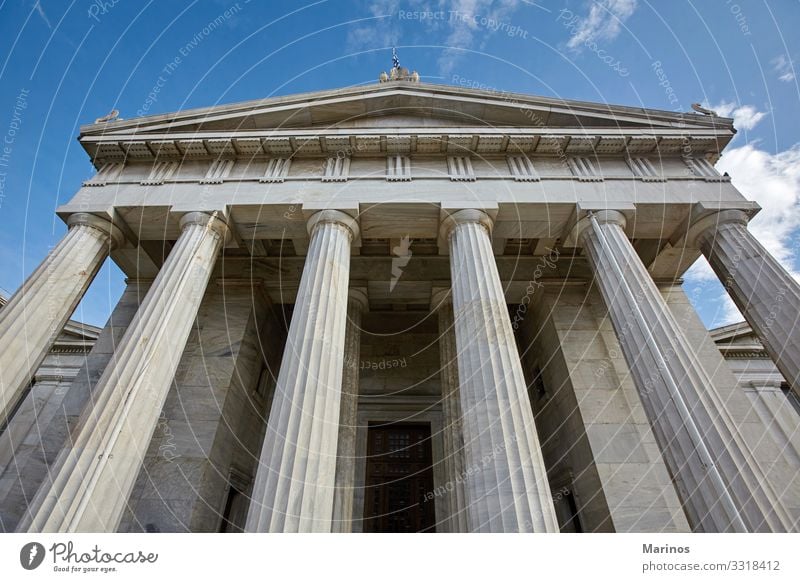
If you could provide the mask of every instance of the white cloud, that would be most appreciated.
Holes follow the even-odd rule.
[[[461,49],[474,47],[476,34],[484,38],[494,31],[488,26],[481,26],[481,22],[491,22],[493,27],[502,26],[509,27],[513,12],[518,8],[519,0],[454,0],[444,1],[440,0],[440,9],[448,11],[450,32],[445,41],[446,45],[451,48],[445,50],[438,61],[440,73],[446,75],[453,71],[457,63],[465,54]],[[474,21],[477,16],[478,22]]]
[[[750,223],[749,229],[771,254],[800,282],[800,274],[795,267],[796,254],[792,241],[800,227],[800,142],[788,150],[773,154],[757,148],[757,144],[753,143],[727,151],[716,166],[720,172],[728,172],[731,176],[733,185],[748,199],[756,201],[763,209]],[[743,319],[720,285],[720,295],[716,300],[720,304],[718,320],[716,317],[713,325],[722,325]],[[701,258],[686,272],[685,277],[688,282],[702,284],[714,281],[716,277],[705,259]]]
[[[347,44],[347,50],[353,52],[365,49],[374,49],[398,44],[400,37],[400,29],[395,20],[396,15],[400,4],[399,0],[372,0],[368,5],[368,17],[372,16],[375,20],[369,20],[350,29],[348,33]]]
[[[599,39],[609,41],[615,39],[619,34],[625,21],[632,16],[637,7],[637,0],[599,0],[593,1],[588,15],[580,21],[577,28],[566,45],[571,49],[579,51],[586,41]]]
[[[790,241],[791,236],[800,225],[800,142],[788,150],[774,154],[758,149],[755,144],[749,144],[729,151],[723,155],[717,166],[720,172],[727,172],[731,175],[733,185],[739,189],[746,198],[757,201],[763,209],[750,223],[749,227],[758,240],[791,272],[795,272],[792,263],[794,256]]]
[[[725,291],[705,257],[701,256],[683,276],[690,287],[696,286],[690,295],[692,302],[696,309],[703,308],[704,318],[708,320],[708,328],[714,328],[745,320],[744,319],[729,294]]]
[[[700,283],[713,281],[717,278],[711,267],[702,255],[684,274],[684,278],[688,281],[694,283]]]
[[[734,102],[723,102],[717,105],[707,107],[723,117],[732,117],[734,121],[734,128],[741,130],[752,130],[768,113],[759,111],[752,105],[737,106]]]
[[[459,61],[466,56],[464,49],[479,49],[490,35],[500,32],[508,34],[514,25],[512,17],[516,9],[523,4],[523,0],[406,0],[402,3],[398,0],[372,0],[363,4],[376,19],[353,27],[348,33],[347,48],[351,51],[367,50],[402,44],[411,44],[416,41],[430,43],[432,33],[443,33],[444,37],[442,44],[446,47],[438,60],[439,73],[445,75],[451,73]],[[436,17],[419,18],[409,17],[415,12],[437,13]],[[407,15],[402,17],[398,14],[401,10]],[[413,67],[413,63],[402,63]]]
[[[739,310],[727,292],[723,292],[719,298],[720,305],[718,309],[718,314],[716,326],[723,326],[744,321],[744,318]]]
[[[794,71],[793,62],[784,55],[782,54],[772,59],[773,70],[778,74],[778,79],[783,82],[790,82],[794,80],[796,76]]]

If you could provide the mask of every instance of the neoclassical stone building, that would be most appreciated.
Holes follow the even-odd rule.
[[[127,275],[127,288],[68,391],[69,410],[39,420],[29,455],[6,451],[0,509],[6,531],[524,531],[716,531],[794,531],[800,518],[800,466],[775,437],[773,421],[748,398],[682,290],[681,275],[702,254],[708,259],[791,387],[800,389],[799,286],[747,231],[747,221],[758,211],[713,166],[735,133],[731,119],[424,84],[400,68],[377,84],[83,126],[79,139],[98,171],[57,214],[69,225],[68,234],[0,312],[0,382],[4,417],[13,412],[33,374],[104,260],[109,256]]]

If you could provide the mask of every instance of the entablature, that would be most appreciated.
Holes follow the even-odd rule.
[[[728,177],[720,174],[708,159],[694,155],[628,152],[624,155],[585,153],[563,153],[559,155],[505,154],[490,153],[474,155],[465,150],[457,155],[426,153],[408,155],[391,153],[352,157],[343,155],[296,156],[289,154],[253,157],[246,160],[221,157],[147,160],[135,158],[101,164],[95,176],[84,182],[84,186],[97,187],[131,184],[146,186],[185,183],[196,183],[207,185],[241,182],[280,183],[301,181],[344,182],[360,180],[409,181],[422,179],[460,181],[493,180],[509,180],[526,182],[573,179],[580,181],[633,180],[654,182],[672,180],[729,181]]]

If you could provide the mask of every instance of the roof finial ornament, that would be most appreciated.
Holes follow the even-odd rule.
[[[409,71],[406,67],[401,67],[395,46],[392,49],[392,67],[387,75],[386,71],[382,71],[379,77],[379,81],[382,83],[390,81],[398,81],[419,82],[420,77],[417,71]]]
[[[104,123],[117,120],[120,112],[116,109],[112,109],[108,114],[95,120],[95,123]]]
[[[691,106],[693,110],[699,113],[715,117],[719,117],[716,111],[706,108],[702,107],[700,103],[692,103]]]

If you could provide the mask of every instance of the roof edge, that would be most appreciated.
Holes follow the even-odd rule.
[[[523,105],[561,107],[577,113],[584,111],[602,111],[611,114],[624,114],[642,116],[659,121],[680,122],[735,131],[732,118],[704,115],[691,112],[680,112],[576,100],[569,100],[512,92],[475,89],[451,85],[442,85],[419,82],[396,81],[389,83],[378,83],[265,98],[150,115],[115,121],[80,125],[80,137],[102,135],[109,131],[131,129],[172,120],[179,121],[210,114],[246,112],[258,107],[290,105],[294,103],[305,105],[337,96],[344,97],[367,93],[376,94],[400,90],[404,92],[437,94],[499,100],[504,102],[515,101]]]

